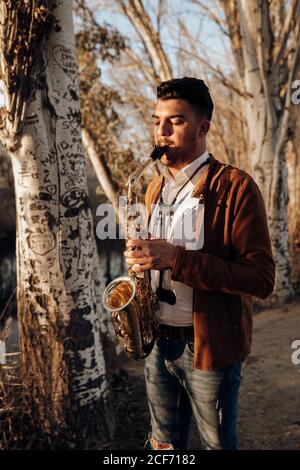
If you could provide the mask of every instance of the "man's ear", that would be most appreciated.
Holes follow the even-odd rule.
[[[207,120],[203,120],[201,123],[199,133],[200,136],[206,135],[208,132],[210,128],[210,122]]]

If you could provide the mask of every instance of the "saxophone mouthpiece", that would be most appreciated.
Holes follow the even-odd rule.
[[[149,157],[150,158],[154,161],[161,158],[165,152],[166,146],[161,147],[156,145],[154,145],[153,149]]]

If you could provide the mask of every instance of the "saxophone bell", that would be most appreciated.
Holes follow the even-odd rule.
[[[120,276],[111,282],[106,288],[103,294],[102,301],[103,305],[112,315],[112,319],[116,335],[122,346],[126,354],[132,359],[137,361],[145,359],[152,350],[156,337],[154,333],[153,324],[150,314],[151,310],[151,300],[148,296],[148,287],[144,279],[139,279],[135,280],[130,277],[124,276]]]

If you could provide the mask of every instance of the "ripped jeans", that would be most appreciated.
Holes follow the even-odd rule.
[[[241,361],[237,361],[228,366],[211,371],[198,370],[193,368],[193,352],[194,342],[193,338],[187,340],[183,339],[165,339],[160,338],[156,342],[152,351],[145,361],[145,376],[148,405],[150,410],[152,431],[149,435],[148,440],[152,449],[167,449],[186,450],[188,446],[188,436],[192,413],[195,418],[203,448],[207,450],[237,450],[237,424],[238,394],[241,381]]]

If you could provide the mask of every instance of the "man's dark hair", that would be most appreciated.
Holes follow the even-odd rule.
[[[209,89],[203,80],[190,77],[184,77],[161,82],[157,87],[157,99],[165,100],[172,99],[183,99],[193,106],[210,121],[212,116],[214,105],[210,95]]]

